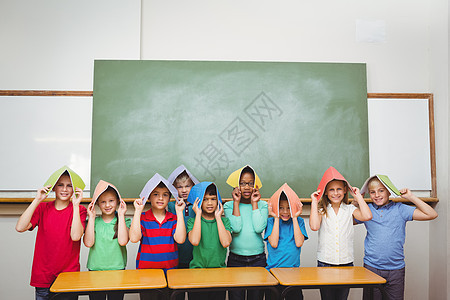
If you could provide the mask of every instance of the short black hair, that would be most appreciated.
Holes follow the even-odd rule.
[[[285,200],[287,201],[288,200],[287,196],[284,191],[282,191],[279,198],[280,201]]]
[[[214,196],[217,195],[217,189],[215,185],[214,184],[210,184],[207,188],[205,192],[205,196],[206,195]]]
[[[248,173],[252,175],[254,179],[255,177],[255,173],[253,169],[251,167],[247,166],[241,171],[240,177],[244,176],[243,175],[243,174]]]
[[[167,187],[162,181],[156,186],[159,188],[167,188]]]

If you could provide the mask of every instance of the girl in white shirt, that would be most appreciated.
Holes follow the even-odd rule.
[[[354,233],[353,224],[353,218],[363,222],[372,219],[372,214],[367,204],[364,200],[357,187],[351,187],[342,175],[333,168],[332,172],[326,171],[318,190],[311,194],[311,211],[309,223],[312,231],[319,231],[318,238],[318,267],[349,266],[353,266],[353,237]],[[321,300],[336,299],[348,299],[349,288],[323,288],[321,291]],[[348,204],[348,192],[349,190],[358,205]],[[325,188],[322,187],[326,184]]]

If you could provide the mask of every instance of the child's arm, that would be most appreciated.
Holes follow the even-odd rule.
[[[194,225],[192,229],[189,233],[188,239],[193,246],[198,246],[200,242],[201,238],[201,218],[202,210],[199,206],[198,208],[199,199],[198,198],[194,201],[193,206],[193,210],[196,216],[195,217]]]
[[[416,207],[416,208],[413,213],[413,220],[424,221],[435,219],[438,215],[436,211],[429,205],[420,199],[412,193],[409,189],[405,188],[401,190],[400,189],[401,197],[406,199],[412,202]]]
[[[251,197],[251,203],[253,211],[258,209],[258,203],[261,197],[258,186],[254,186],[256,187],[254,188]]]
[[[34,199],[28,207],[22,214],[17,222],[15,227],[16,231],[20,232],[24,232],[28,230],[32,227],[31,220],[32,217],[34,212],[40,203],[47,198],[47,194],[49,191],[52,185],[48,185],[38,190],[36,195]]]
[[[233,201],[230,201],[224,204],[224,215],[229,219],[231,227],[231,231],[235,234],[237,234],[241,232],[242,228],[242,218],[239,213],[239,216],[234,215],[235,211],[235,202],[233,197]],[[237,211],[239,212],[239,204],[237,204]]]
[[[88,216],[88,221],[83,238],[83,242],[85,246],[89,248],[93,246],[95,242],[95,217],[96,219],[95,205],[92,201],[88,206],[87,212]]]
[[[353,213],[353,217],[360,221],[368,221],[372,219],[372,213],[370,209],[361,194],[359,188],[355,187],[353,187],[350,191],[354,198],[357,202],[359,208],[355,209]]]
[[[71,229],[71,237],[72,241],[79,241],[84,233],[84,229],[83,225],[81,221],[80,212],[80,205],[81,201],[83,198],[83,191],[79,188],[75,188],[75,196],[72,202],[73,206],[73,215]]]
[[[302,211],[302,205],[300,204],[298,204],[299,208],[295,215],[294,213],[293,220],[294,238],[296,246],[297,248],[302,247],[302,246],[304,242],[305,238],[301,231],[298,221],[298,217],[301,215]]]
[[[267,226],[268,212],[267,203],[262,201],[261,205],[258,205],[259,202],[261,197],[258,187],[259,186],[255,186],[252,193],[251,197],[252,211],[252,222],[254,231],[259,234],[263,232]]]
[[[186,205],[183,199],[178,197],[179,201],[175,204],[177,219],[176,227],[174,235],[174,240],[179,244],[181,244],[185,242],[186,238],[186,229],[184,219],[184,210]]]
[[[125,215],[127,210],[127,206],[125,202],[121,200],[119,205],[118,212],[118,221],[117,219],[118,225],[118,229],[117,234],[118,242],[120,246],[124,246],[128,244],[129,238],[129,231],[127,225],[126,227]]]
[[[130,240],[132,243],[136,243],[140,241],[142,237],[142,234],[140,220],[141,215],[144,208],[143,200],[141,199],[136,199],[134,202],[134,206],[135,210],[129,232],[129,236]]]
[[[269,202],[268,215],[274,218],[274,222],[273,226],[272,231],[268,238],[269,243],[273,249],[278,247],[279,237],[279,218],[273,211],[272,205]]]
[[[318,208],[318,204],[319,200],[318,197],[320,192],[319,190],[311,194],[311,209],[309,222],[311,230],[316,231],[320,229],[322,217],[322,214],[319,214]]]
[[[241,193],[239,187],[235,187],[237,188],[234,188],[232,193],[233,203],[233,216],[240,216],[240,211],[239,206],[241,197]]]
[[[223,248],[227,248],[231,243],[232,239],[230,231],[226,230],[222,220],[223,208],[222,204],[219,202],[216,209],[215,216],[216,221],[218,230],[219,239],[221,244]]]

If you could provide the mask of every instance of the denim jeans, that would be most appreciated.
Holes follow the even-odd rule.
[[[55,294],[50,292],[50,288],[41,288],[35,287],[35,299],[38,300],[48,300]],[[74,300],[79,298],[75,295],[65,295],[65,296],[59,298],[59,299],[70,300]]]
[[[348,297],[349,292],[350,288],[322,288],[320,289],[321,299],[324,300],[346,300]],[[318,261],[317,264],[318,267],[338,267],[349,266],[353,266],[353,261],[352,263],[337,265],[328,264],[320,261]]]
[[[266,254],[262,253],[257,255],[245,256],[235,254],[230,251],[228,258],[227,267],[266,267],[267,263],[266,262]],[[264,292],[261,290],[248,290],[240,289],[238,290],[229,290],[228,292],[229,300],[245,300],[245,294],[247,291],[247,300],[262,300],[264,296]]]

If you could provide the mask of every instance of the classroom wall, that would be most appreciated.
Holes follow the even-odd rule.
[[[448,262],[450,258],[450,246],[448,216],[449,154],[449,75],[449,6],[446,0],[422,1],[372,1],[350,0],[344,2],[283,0],[275,2],[267,0],[232,1],[182,0],[112,1],[38,1],[26,0],[19,3],[12,1],[0,1],[0,39],[9,42],[0,49],[0,89],[92,90],[93,60],[98,58],[125,59],[245,60],[254,61],[367,62],[368,93],[382,92],[433,93],[435,102],[436,149],[438,195],[440,201],[436,206],[439,216],[435,221],[408,223],[405,250],[407,258],[406,299],[446,299],[450,291]],[[26,206],[16,205],[12,208],[0,204],[0,234],[5,241],[0,248],[0,299],[30,299],[34,290],[28,286],[35,232],[19,234],[14,231],[17,214]],[[318,235],[309,231],[310,239],[304,246],[301,259],[304,266],[314,266]],[[362,265],[364,229],[357,225],[355,239],[355,265]],[[397,145],[386,145],[394,147],[421,147],[413,142],[400,140]],[[137,245],[130,245],[128,267],[132,268]],[[360,291],[354,290],[349,299],[360,299]],[[87,251],[83,247],[81,263],[85,266]],[[306,292],[307,296],[314,300],[317,292]],[[44,111],[36,113],[48,118]],[[23,4],[30,9],[23,10]]]

